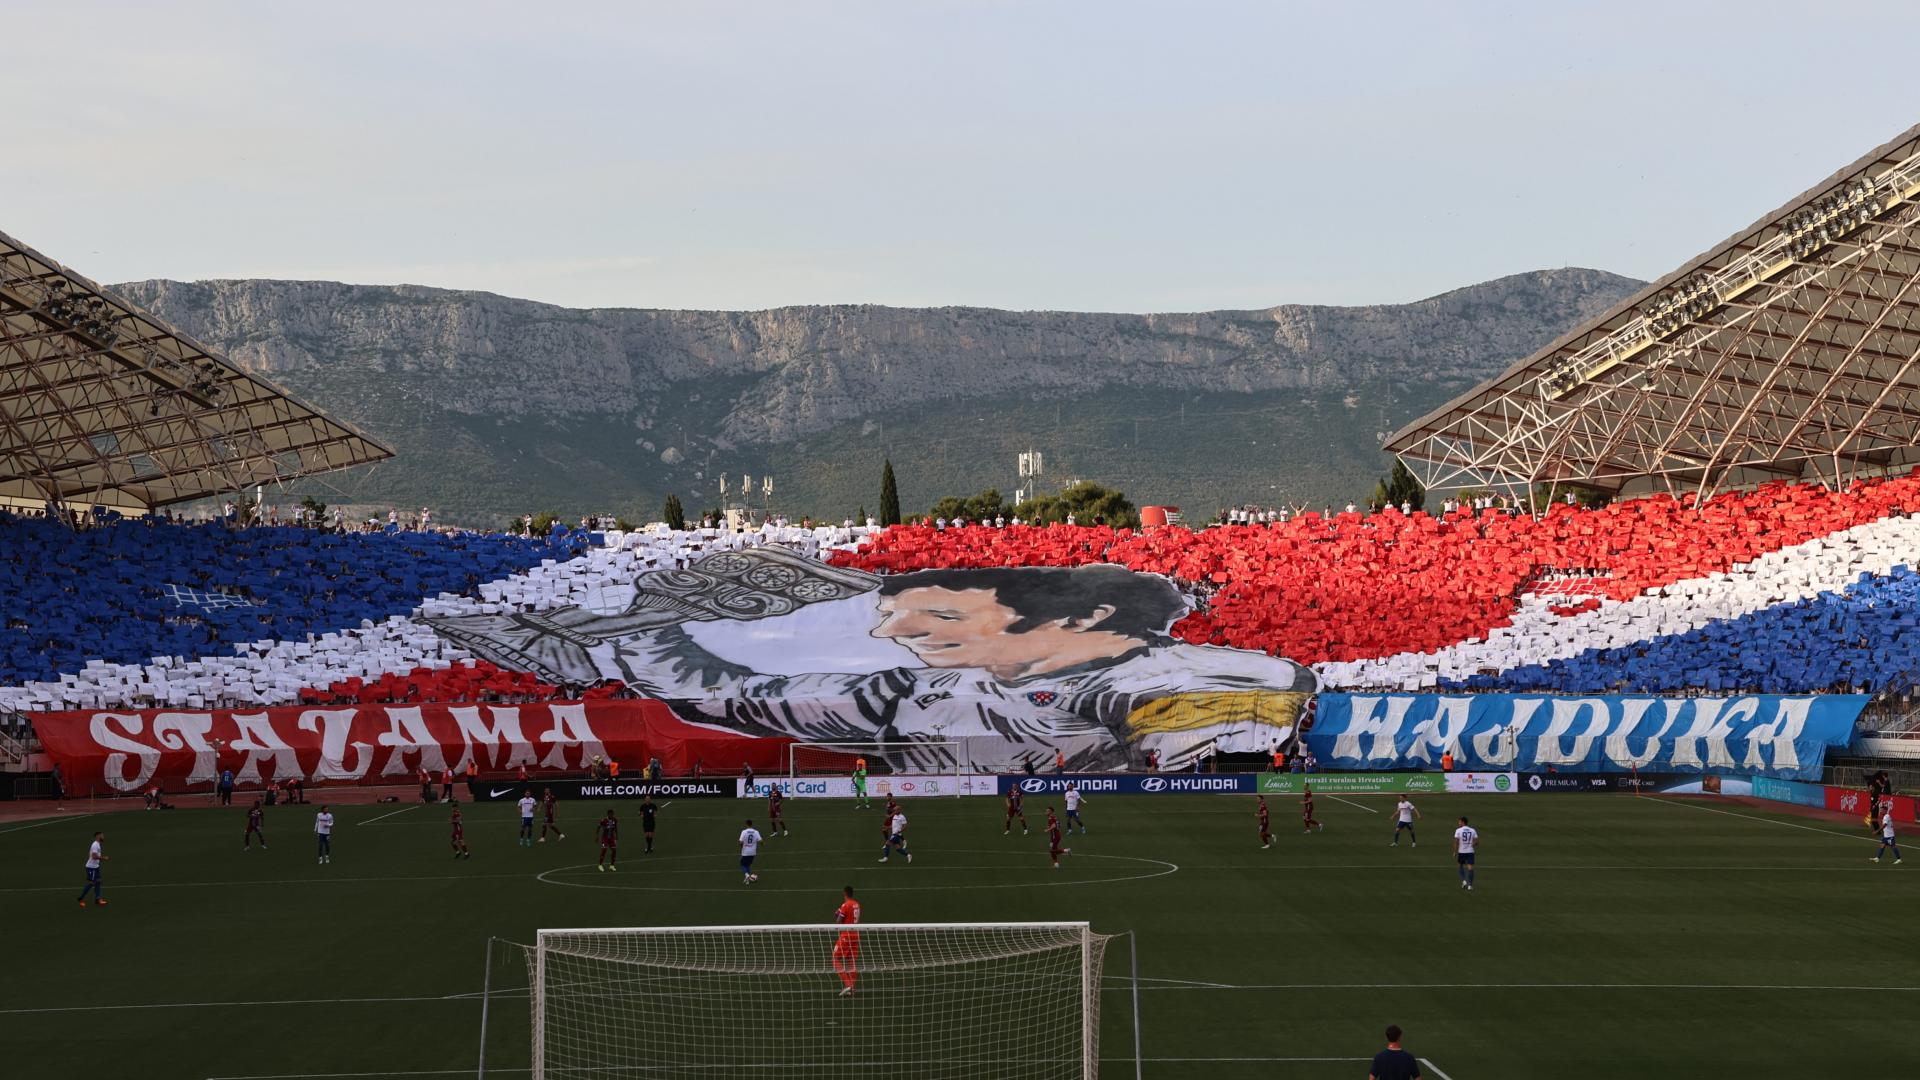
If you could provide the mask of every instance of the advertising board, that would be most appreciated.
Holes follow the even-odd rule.
[[[981,774],[916,776],[906,775],[870,776],[868,780],[868,796],[880,798],[945,797],[998,794],[997,777]],[[815,776],[811,777],[757,777],[750,783],[744,779],[734,781],[736,794],[742,798],[765,798],[776,784],[785,796],[796,798],[854,798],[855,794],[852,778],[844,776]]]
[[[1314,792],[1329,794],[1409,793],[1438,793],[1448,789],[1443,773],[1396,772],[1391,773],[1272,773],[1259,775],[1258,791],[1265,794],[1300,794],[1309,784]]]
[[[733,797],[736,781],[729,779],[667,780],[652,782],[641,780],[544,779],[536,778],[525,783],[476,780],[468,782],[469,797],[476,802],[519,800],[523,791],[532,791],[536,797],[550,789],[559,800],[605,799],[638,799],[651,795],[655,800]]]
[[[1059,794],[1072,785],[1087,794],[1185,794],[1254,793],[1257,789],[1253,773],[1157,773],[1153,774],[1064,774],[1040,776],[999,776],[998,792],[1004,795],[1017,787],[1025,795]]]

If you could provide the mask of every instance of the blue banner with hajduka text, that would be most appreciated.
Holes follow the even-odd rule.
[[[1703,773],[1734,772],[1785,779],[1818,779],[1827,748],[1847,746],[1867,695],[1663,697],[1604,696],[1385,694],[1322,694],[1317,697],[1317,719],[1305,740],[1325,768],[1348,770],[1437,768],[1450,748],[1456,770]]]

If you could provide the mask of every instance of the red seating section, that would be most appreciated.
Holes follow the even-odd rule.
[[[1920,474],[1842,490],[1783,483],[1717,497],[1697,507],[1692,498],[1651,497],[1591,511],[1557,503],[1543,516],[1460,511],[1443,518],[1387,510],[1378,514],[1304,515],[1280,524],[1137,532],[1096,527],[895,527],[853,552],[835,553],[835,563],[890,573],[937,567],[1063,566],[1105,561],[1174,577],[1194,586],[1207,603],[1173,628],[1185,640],[1262,650],[1308,663],[1365,659],[1409,651],[1429,651],[1484,635],[1509,621],[1522,587],[1542,572],[1593,569],[1607,572],[1581,591],[1622,601],[1659,585],[1728,569],[1767,553],[1896,513],[1920,509]],[[1597,605],[1598,601],[1574,600],[1561,605],[1570,616]]]

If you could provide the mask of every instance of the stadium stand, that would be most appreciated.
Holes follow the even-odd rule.
[[[493,534],[375,533],[338,534],[288,527],[229,530],[216,525],[180,526],[128,521],[76,532],[53,521],[0,517],[0,610],[6,625],[0,653],[0,712],[122,707],[205,708],[324,701],[458,700],[462,692],[481,700],[538,700],[564,690],[470,660],[412,617],[542,610],[569,604],[616,611],[632,598],[632,579],[646,570],[681,567],[716,550],[775,544],[812,556],[865,537],[866,529],[771,527],[741,534],[707,530],[589,534],[562,530],[537,541]]]
[[[396,533],[338,534],[295,528],[228,529],[215,525],[187,526],[127,519],[79,531],[47,518],[0,517],[0,662],[12,682],[52,679],[92,661],[123,663],[159,656],[194,655],[258,639],[298,637],[411,611],[424,595],[464,591],[547,560],[571,558],[585,544],[585,538],[562,532],[541,540],[477,534]]]
[[[1331,689],[1675,693],[1881,690],[1920,668],[1920,576],[1910,564],[1920,539],[1920,474],[1835,490],[1780,482],[1703,503],[1663,496],[1622,501],[1595,511],[1557,504],[1540,516],[1486,512],[1308,515],[1265,525],[1135,531],[1088,527],[698,530],[595,534],[559,532],[544,540],[414,533],[337,535],[290,528],[227,529],[126,523],[76,533],[46,522],[0,518],[0,574],[6,581],[3,709],[530,700],[621,693],[620,686],[558,687],[477,660],[436,636],[418,617],[536,611],[571,605],[612,612],[630,602],[634,577],[650,570],[681,568],[714,551],[770,544],[872,571],[1111,562],[1175,577],[1197,605],[1173,630],[1183,640],[1260,650],[1313,664]]]
[[[1911,476],[1834,491],[1814,485],[1775,483],[1701,504],[1664,496],[1623,501],[1595,511],[1557,504],[1541,516],[1485,513],[1304,515],[1276,525],[1135,533],[1098,529],[893,529],[838,562],[890,573],[930,566],[1066,565],[1106,560],[1190,582],[1205,606],[1173,628],[1185,640],[1261,650],[1312,663],[1332,688],[1413,690],[1435,688],[1659,691],[1680,689],[1808,691],[1879,686],[1920,664],[1920,635],[1902,632],[1920,612],[1906,562],[1920,546],[1920,528],[1904,515],[1920,505],[1920,479]],[[1809,635],[1787,648],[1787,635]]]

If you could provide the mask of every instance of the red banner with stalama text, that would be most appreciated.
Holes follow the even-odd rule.
[[[236,784],[248,786],[298,779],[307,784],[393,784],[414,781],[423,767],[438,779],[447,768],[463,775],[470,763],[485,775],[525,768],[532,774],[582,774],[596,757],[619,762],[623,773],[636,776],[655,757],[670,775],[688,775],[697,765],[705,772],[735,772],[744,765],[768,774],[784,767],[788,739],[747,737],[680,720],[666,703],[652,700],[597,700],[516,705],[427,703],[196,711],[110,710],[34,714],[34,728],[61,771],[63,787],[71,795],[136,793],[157,785],[172,791],[212,785],[223,771],[232,770]]]

